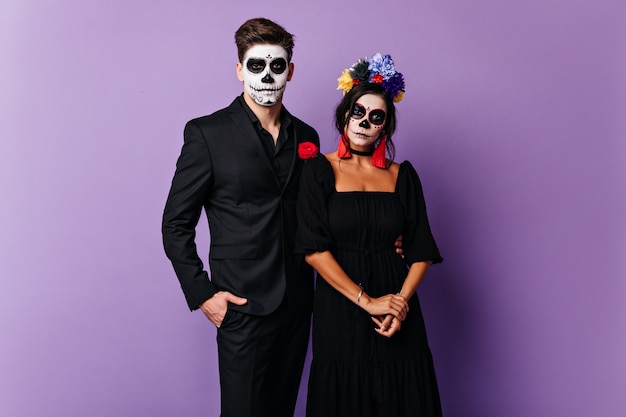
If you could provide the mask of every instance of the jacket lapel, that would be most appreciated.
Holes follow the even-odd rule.
[[[241,137],[243,141],[251,143],[253,147],[254,147],[259,158],[275,176],[274,166],[266,153],[260,140],[258,134],[250,120],[248,115],[245,110],[238,101],[236,98],[229,108],[231,117],[234,123],[241,131]],[[276,180],[278,182],[277,177]]]
[[[283,189],[284,190],[290,182],[292,178],[296,165],[299,162],[297,157],[298,153],[298,139],[297,130],[294,121],[293,116],[292,118],[290,114],[291,122],[289,128],[290,132],[288,140],[293,143],[293,151],[292,160],[290,168],[289,173],[285,182]],[[284,111],[288,111],[285,108]]]

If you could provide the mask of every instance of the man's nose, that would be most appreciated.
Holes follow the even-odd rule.
[[[266,75],[263,77],[261,81],[264,83],[273,83],[274,81],[274,80],[269,71],[268,71]]]

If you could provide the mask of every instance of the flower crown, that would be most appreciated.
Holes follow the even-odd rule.
[[[387,95],[395,102],[400,102],[403,98],[405,87],[404,79],[402,73],[396,71],[393,60],[389,54],[383,55],[377,53],[372,56],[370,60],[364,59],[360,59],[355,63],[349,69],[345,69],[338,79],[338,90],[343,90],[344,94],[349,92],[355,85],[366,83],[374,83],[382,85]]]

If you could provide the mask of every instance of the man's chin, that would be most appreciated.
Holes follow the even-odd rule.
[[[272,106],[276,104],[280,101],[281,96],[262,94],[255,94],[253,97],[255,102],[260,105],[265,106]]]

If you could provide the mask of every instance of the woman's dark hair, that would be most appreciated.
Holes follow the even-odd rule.
[[[238,52],[239,62],[242,62],[246,51],[255,45],[262,44],[269,44],[278,45],[284,48],[288,55],[288,61],[291,62],[294,44],[294,36],[288,32],[281,26],[271,20],[264,18],[254,18],[243,23],[235,33],[235,40]]]
[[[395,156],[395,146],[393,145],[392,136],[396,128],[396,114],[395,103],[386,94],[382,85],[374,83],[364,83],[353,87],[348,93],[346,93],[341,101],[338,105],[335,112],[335,126],[342,136],[348,123],[353,107],[359,98],[367,94],[374,94],[383,98],[386,104],[387,109],[385,123],[381,135],[387,135],[386,148],[390,160],[393,160]]]

